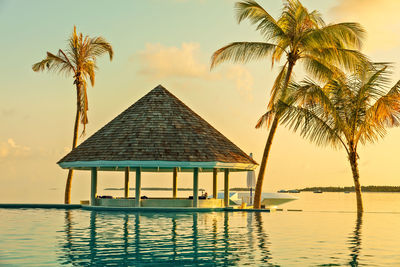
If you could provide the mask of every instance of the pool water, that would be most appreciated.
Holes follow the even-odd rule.
[[[175,213],[151,213],[99,212],[80,210],[30,209],[0,209],[0,266],[56,266],[60,265],[75,266],[162,266],[166,265],[235,266],[249,265],[255,266],[400,266],[400,213],[392,212],[367,212],[360,216],[352,212],[320,212],[316,211],[259,213],[253,212]]]

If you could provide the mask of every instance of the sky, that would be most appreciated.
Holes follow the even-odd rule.
[[[267,129],[255,129],[256,121],[265,112],[270,90],[278,68],[272,68],[269,59],[247,64],[222,64],[210,72],[210,57],[214,51],[233,41],[262,41],[260,34],[247,22],[237,24],[234,14],[234,0],[159,0],[137,1],[56,1],[0,0],[0,202],[62,203],[67,172],[55,163],[71,150],[75,107],[75,91],[72,77],[45,72],[36,74],[30,67],[45,57],[47,51],[54,52],[65,47],[75,24],[78,31],[91,36],[103,36],[113,45],[115,56],[111,63],[106,56],[99,59],[95,86],[89,88],[89,122],[86,135],[78,141],[83,141],[160,83],[247,153],[253,152],[256,161],[260,163],[267,136]],[[350,168],[345,152],[327,147],[318,147],[281,126],[277,131],[268,163],[263,190],[265,192],[310,186],[348,186],[353,184]],[[398,13],[400,1],[394,0],[302,0],[303,4],[310,10],[318,9],[328,23],[350,21],[361,22],[368,34],[362,51],[375,61],[394,62],[393,85],[400,77],[400,42]],[[400,166],[396,153],[400,146],[400,129],[390,129],[385,139],[359,149],[361,185],[400,185]],[[90,192],[90,172],[77,171],[74,177],[72,188],[72,202],[88,199]],[[123,187],[123,173],[100,172],[99,177],[99,195],[107,187]],[[145,173],[141,185],[171,187],[172,175]],[[260,4],[275,17],[280,13],[282,0],[259,0]],[[246,173],[231,174],[231,187],[246,187]],[[212,192],[212,174],[200,174],[200,187]],[[181,174],[177,185],[183,187],[192,187],[191,174]],[[305,76],[301,66],[296,66],[295,79],[299,81]]]

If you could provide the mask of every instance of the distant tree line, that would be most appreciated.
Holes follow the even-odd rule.
[[[320,190],[323,192],[355,192],[355,190],[354,186],[350,186],[352,187],[308,187],[301,189],[297,189],[300,191],[315,191]],[[364,192],[400,192],[400,186],[361,186],[361,190]]]

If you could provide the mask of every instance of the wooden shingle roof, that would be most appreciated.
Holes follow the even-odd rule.
[[[233,170],[250,170],[256,168],[257,163],[244,152],[167,90],[159,85],[83,142],[64,157],[57,163],[63,168],[86,169],[93,167],[115,169],[123,167],[141,167],[150,170],[170,169],[172,167],[178,167],[182,169],[192,169],[197,166],[205,171],[215,168],[229,168]]]

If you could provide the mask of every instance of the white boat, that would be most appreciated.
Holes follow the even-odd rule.
[[[288,190],[280,189],[282,190],[276,191],[279,193],[288,193]]]
[[[298,199],[298,198],[285,193],[262,193],[262,196],[261,205],[265,207],[266,208],[274,208],[285,203],[293,201]]]
[[[236,192],[229,192],[229,205],[241,205],[242,201],[239,197],[239,194]],[[224,199],[224,192],[219,192],[217,195],[217,199]]]
[[[297,200],[298,198],[286,193],[262,193],[262,196],[261,205],[267,208],[277,207],[278,206],[291,201]],[[247,192],[230,192],[229,195],[229,199],[230,205],[242,205],[240,204],[245,203],[248,205],[254,201],[250,201],[250,194]],[[219,191],[218,195],[218,199],[223,199],[224,197],[224,193]]]

